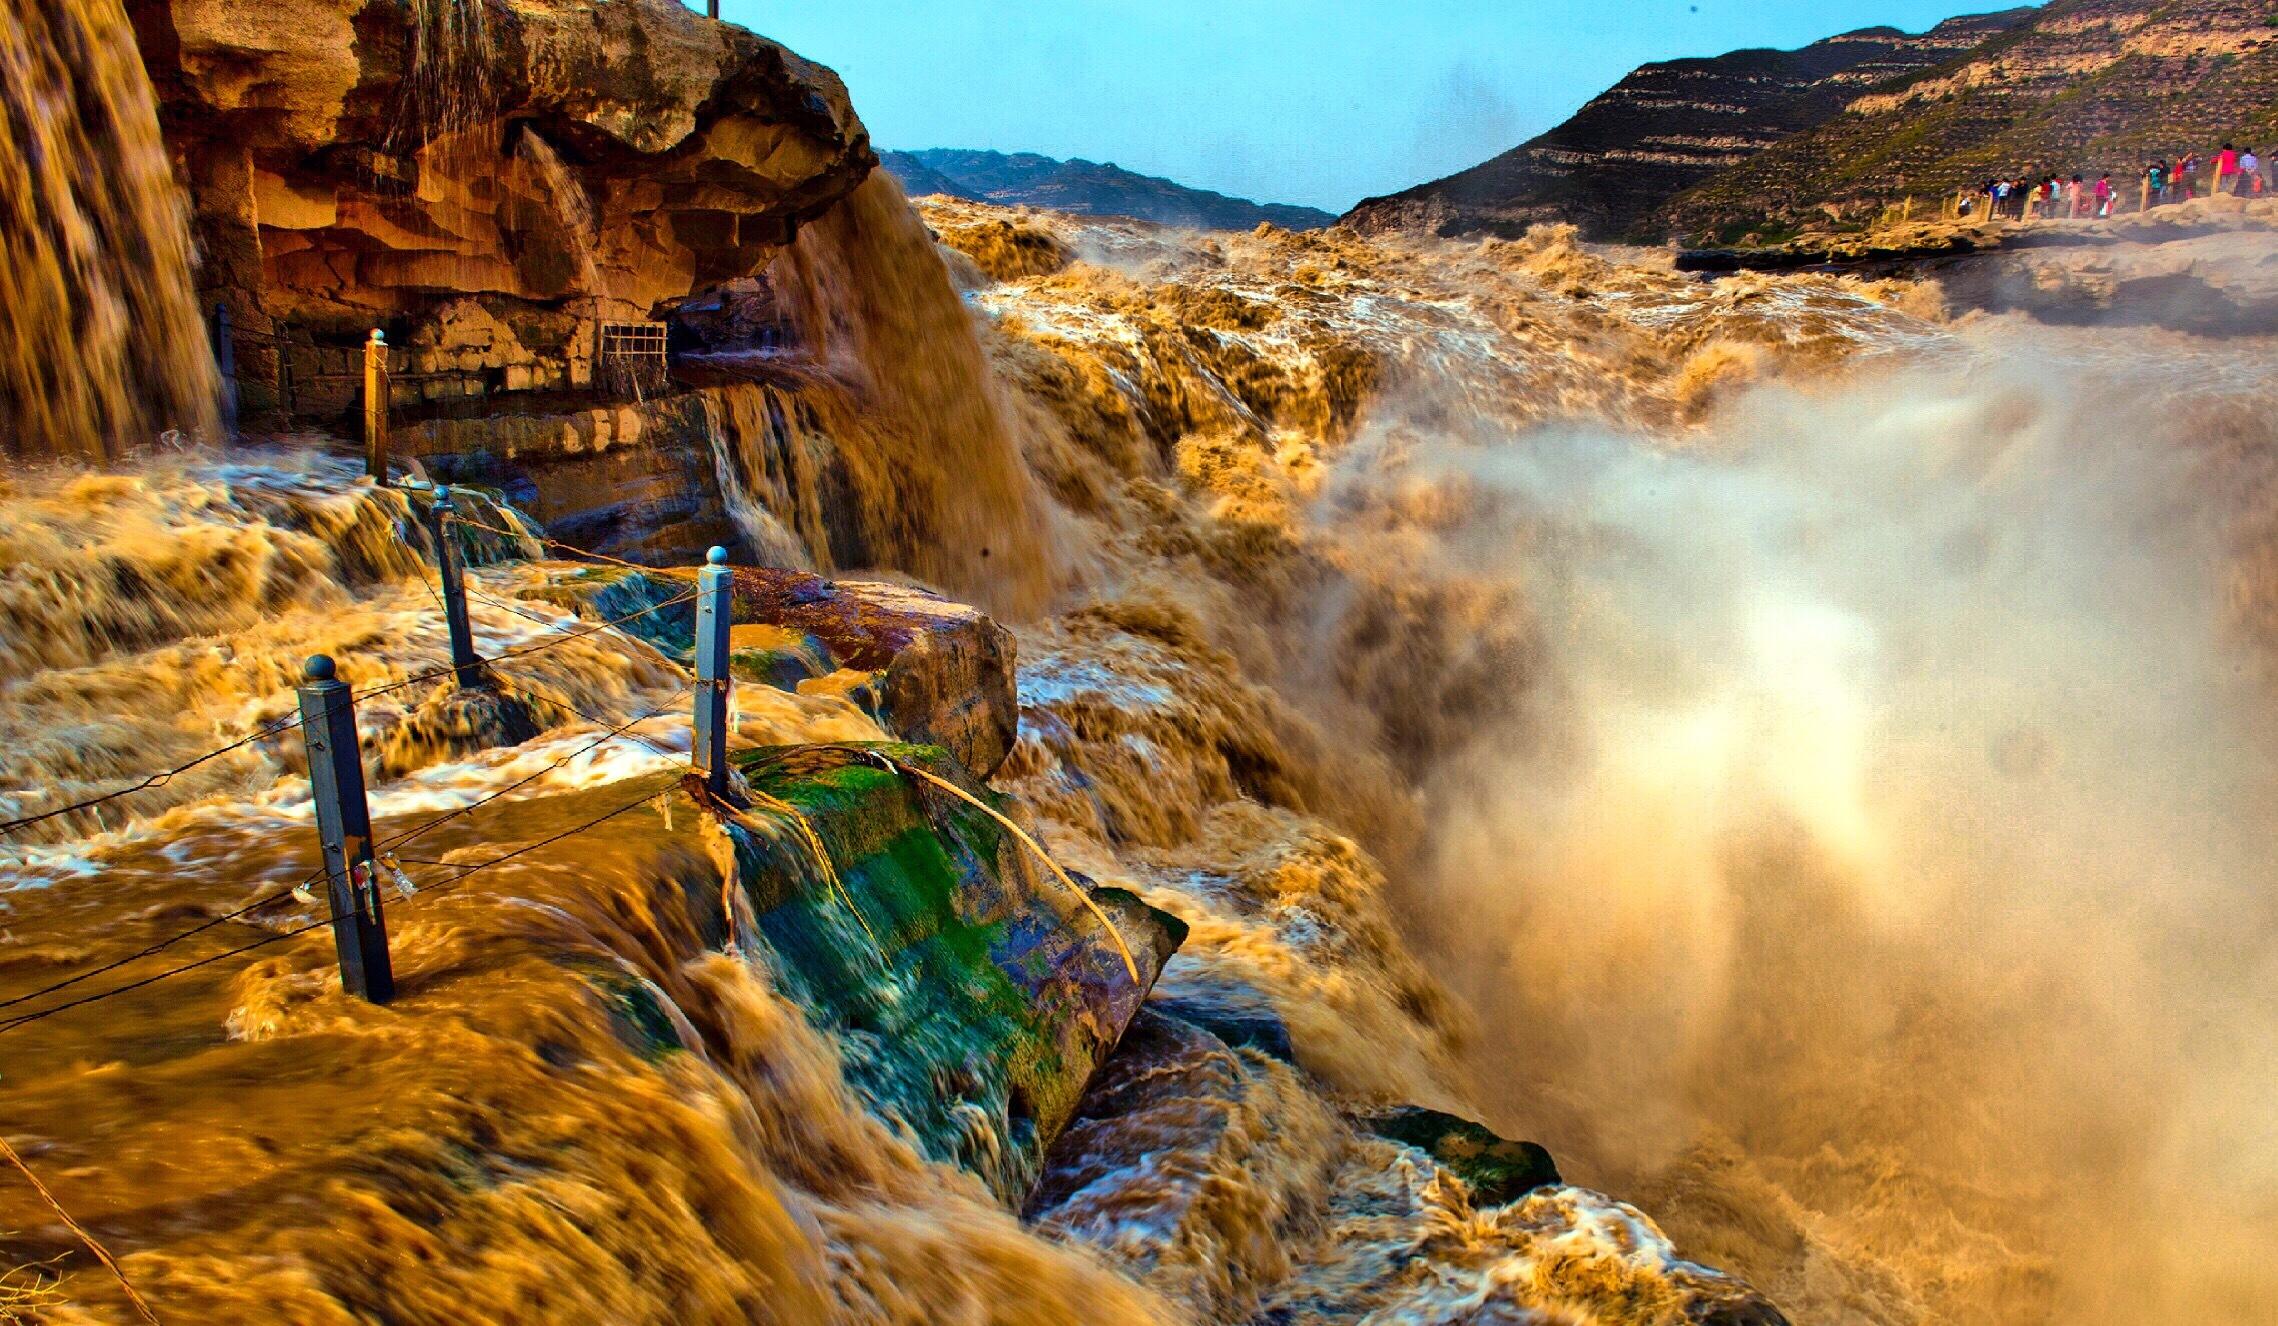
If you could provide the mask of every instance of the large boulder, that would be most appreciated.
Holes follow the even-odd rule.
[[[748,568],[737,571],[737,618],[794,627],[822,641],[839,669],[870,675],[881,718],[905,739],[944,747],[978,777],[987,778],[1003,764],[1017,735],[1016,642],[1011,632],[978,609],[914,587],[878,581],[833,581],[805,572]]]
[[[1025,1214],[1044,1229],[1098,1248],[1114,1263],[1189,1309],[1197,1320],[1248,1321],[1265,1295],[1289,1273],[1289,1250],[1320,1234],[1343,1144],[1342,1130],[1329,1110],[1288,1068],[1234,1049],[1209,1032],[1151,1006],[1133,1023],[1086,1093],[1076,1117],[1053,1147]]]
[[[1624,1321],[1730,1326],[1785,1326],[1781,1311],[1742,1281],[1684,1259],[1644,1214],[1601,1195],[1563,1184],[1547,1153],[1456,1117],[1413,1107],[1362,1106],[1341,1114],[1295,1070],[1257,1050],[1239,1048],[1166,1008],[1157,997],[1093,1078],[1073,1119],[1049,1153],[1026,1214],[1046,1229],[1090,1246],[1201,1320],[1286,1324],[1332,1321],[1466,1321],[1555,1326],[1578,1298],[1622,1305]]]
[[[1029,1191],[1097,1069],[1136,1017],[1163,964],[1185,938],[1186,926],[1127,893],[1076,882],[1079,897],[998,821],[968,801],[905,771],[918,768],[992,807],[1007,805],[936,748],[803,746],[760,750],[739,758],[755,805],[723,818],[754,924],[743,940],[763,952],[775,977],[815,1024],[838,1037],[848,1078],[867,1103],[935,1159],[972,1171],[1011,1204]]]
[[[976,608],[910,586],[876,581],[836,581],[798,570],[739,567],[735,575],[732,667],[739,683],[771,685],[804,693],[842,695],[872,714],[885,729],[910,742],[941,747],[976,778],[987,779],[1003,764],[1017,735],[1016,642],[1012,632]],[[598,620],[615,621],[685,663],[693,659],[694,606],[678,600],[691,588],[693,557],[688,572],[652,571],[610,566],[589,568],[534,593]]]

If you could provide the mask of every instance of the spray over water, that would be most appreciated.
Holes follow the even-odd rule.
[[[777,439],[784,426],[823,433],[836,441],[853,519],[854,551],[816,549],[819,564],[891,566],[1015,615],[1038,610],[1051,586],[1043,512],[968,310],[959,299],[929,232],[888,175],[878,171],[826,215],[804,229],[770,274],[800,341],[820,369],[800,384],[802,408],[790,414],[755,400],[741,407],[731,432],[749,486],[787,455],[795,472],[805,449],[801,438]],[[813,498],[802,495],[776,518],[813,529]]]
[[[1441,444],[1356,458],[1341,501],[1365,509],[1398,484],[1427,485],[1463,515],[1438,533],[1439,572],[1523,583],[1543,622],[1543,671],[1530,697],[1435,771],[1432,860],[1407,897],[1436,966],[1499,1032],[1478,1047],[1498,1123],[1548,1142],[1583,1179],[1638,1198],[1691,1253],[1744,1273],[1806,1321],[2261,1320],[2274,1308],[2262,1267],[2278,1238],[2265,1084],[2278,1056],[2273,894],[2278,778],[2266,665],[2229,599],[2239,524],[2228,446],[2271,447],[2267,415],[2242,438],[2212,439],[2175,429],[2157,361],[2042,364],[2014,344],[1992,365],[1903,369],[1817,390],[1765,389],[1717,415],[1705,438],[1674,452],[1608,431],[1560,427],[1486,446]]]

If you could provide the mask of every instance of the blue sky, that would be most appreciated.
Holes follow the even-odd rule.
[[[978,147],[1092,158],[1238,195],[1343,210],[1358,200],[1473,165],[1551,126],[1641,62],[1755,46],[1792,47],[1858,27],[1885,24],[1917,32],[1952,14],[2008,7],[1997,0],[1511,0],[1500,5],[1437,0],[901,0],[807,0],[789,3],[723,0],[723,15],[840,71],[880,147]]]

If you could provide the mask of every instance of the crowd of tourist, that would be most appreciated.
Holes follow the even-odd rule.
[[[2219,151],[2207,157],[2195,152],[2151,162],[2132,180],[2134,197],[2125,194],[2106,171],[2092,180],[2081,174],[2007,177],[1987,180],[1973,193],[1964,194],[1959,201],[1960,216],[1982,215],[2003,219],[2087,219],[2108,216],[2134,207],[2146,209],[2219,194],[2253,197],[2278,193],[2277,164],[2263,158],[2253,147],[2225,143]]]

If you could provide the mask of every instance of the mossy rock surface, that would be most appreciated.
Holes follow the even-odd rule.
[[[1420,1149],[1465,1180],[1477,1206],[1504,1205],[1541,1186],[1556,1185],[1563,1181],[1549,1152],[1536,1143],[1504,1139],[1481,1124],[1439,1111],[1410,1106],[1360,1120],[1365,1128],[1384,1138]]]
[[[780,987],[841,1044],[848,1079],[869,1105],[934,1159],[967,1168],[1012,1203],[1028,1190],[1040,1168],[1044,1149],[1068,1122],[1087,1082],[1138,1010],[1185,927],[1127,894],[1099,889],[1090,898],[1113,922],[1140,969],[1136,984],[1098,917],[987,813],[871,759],[870,750],[941,777],[999,807],[1003,803],[937,748],[892,745],[868,748],[792,748],[751,752],[739,761],[759,804],[731,833],[753,924],[741,939],[762,951]],[[795,807],[828,851],[840,888],[825,877],[798,826],[766,803]]]

